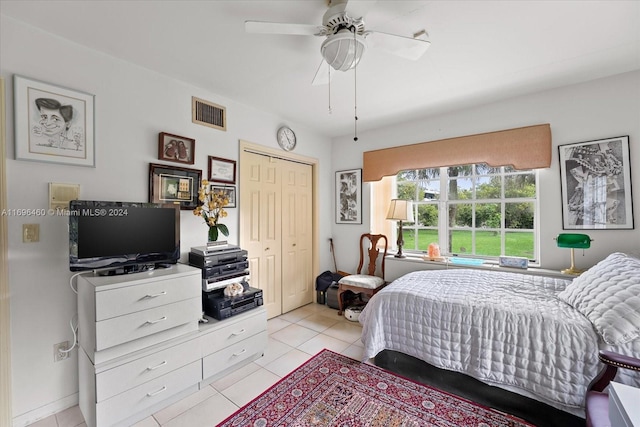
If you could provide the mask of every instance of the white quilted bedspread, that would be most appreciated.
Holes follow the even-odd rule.
[[[498,385],[545,402],[561,409],[582,408],[586,387],[601,369],[597,356],[599,347],[616,350],[629,355],[640,354],[640,339],[618,347],[607,346],[600,340],[589,320],[571,307],[555,297],[572,281],[562,279],[504,272],[491,272],[468,269],[421,271],[410,273],[398,279],[374,296],[358,319],[363,325],[362,341],[365,347],[364,356],[367,360],[385,349],[400,351],[442,368],[462,372],[490,384]]]

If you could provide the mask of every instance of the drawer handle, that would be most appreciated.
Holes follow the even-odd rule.
[[[154,392],[151,392],[147,393],[147,395],[148,397],[152,397],[157,395],[167,390],[167,388],[168,387],[164,386],[162,388]]]
[[[163,291],[156,294],[148,294],[143,298],[149,299],[154,298],[165,295],[168,293],[165,291]]]
[[[149,371],[152,371],[161,367],[167,364],[167,362],[166,360],[161,363],[153,367],[147,367],[148,372]]]
[[[151,321],[147,321],[144,323],[150,325],[158,323],[167,319],[166,315],[161,318],[156,320]]]
[[[239,356],[246,352],[246,349],[242,349],[240,352],[234,353],[233,354],[234,358],[235,357]]]
[[[232,332],[231,336],[238,336],[246,332],[246,329],[244,328],[239,331],[237,332]]]

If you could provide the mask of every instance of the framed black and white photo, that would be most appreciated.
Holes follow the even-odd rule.
[[[634,229],[630,169],[629,136],[622,136],[612,138],[562,145],[558,146],[560,163],[563,219],[563,229]]]
[[[198,170],[157,164],[150,164],[149,201],[152,203],[179,203],[182,210],[192,210],[196,208],[198,204],[198,191],[200,187],[202,171]]]
[[[212,156],[208,156],[208,180],[211,181],[231,184],[235,184],[236,166],[236,161]]]
[[[354,170],[337,171],[335,179],[336,189],[335,188],[336,200],[336,223],[341,224],[362,224],[362,169],[352,169]]]
[[[82,166],[95,167],[94,138],[94,95],[15,75],[14,82],[15,155],[17,160],[28,160]]]
[[[223,192],[227,196],[229,200],[228,204],[223,207],[226,208],[236,208],[236,186],[221,185],[217,185],[213,184],[210,187],[210,191],[215,192]]]

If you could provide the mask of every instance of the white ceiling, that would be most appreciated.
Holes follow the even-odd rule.
[[[366,51],[357,70],[358,131],[362,131],[427,115],[625,72],[640,69],[640,1],[380,1],[361,1],[368,10],[365,19],[366,29],[409,36],[424,28],[433,44],[419,61],[409,61],[372,49]],[[21,1],[0,0],[1,13],[89,47],[205,89],[238,102],[271,112],[290,122],[304,125],[320,134],[338,136],[352,134],[354,125],[354,71],[335,72],[331,87],[332,114],[328,113],[329,87],[310,85],[321,60],[320,51],[321,37],[247,34],[244,29],[244,20],[321,24],[327,0],[249,1],[78,1]]]

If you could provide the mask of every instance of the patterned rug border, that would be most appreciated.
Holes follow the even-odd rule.
[[[426,384],[421,383],[415,380],[385,369],[372,364],[365,364],[371,369],[376,370],[395,377],[400,378],[421,387],[438,392],[471,405],[481,408],[487,411],[506,418],[514,422],[522,424],[524,426],[536,427],[536,426],[519,417],[513,415],[473,401],[468,399]],[[218,424],[217,426],[225,424],[256,401],[263,397],[284,382],[290,379],[297,371],[301,370],[311,363],[314,363],[315,359],[325,356],[327,354],[354,362],[360,365],[365,363],[350,357],[325,348],[316,354],[283,377],[271,386],[234,412]]]

